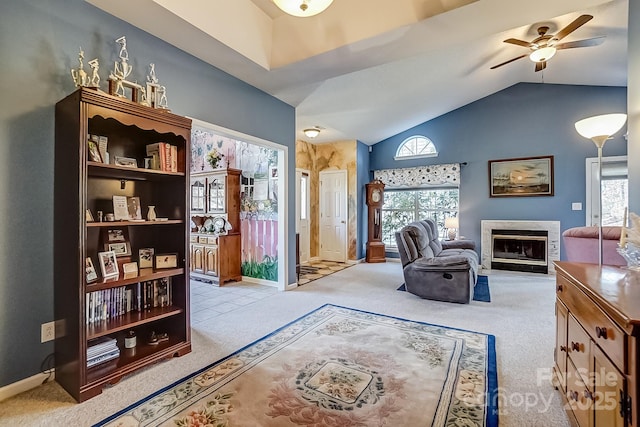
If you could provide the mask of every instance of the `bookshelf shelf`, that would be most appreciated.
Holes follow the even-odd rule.
[[[189,300],[188,199],[189,178],[188,155],[190,148],[191,119],[145,106],[95,90],[80,88],[56,104],[54,206],[54,308],[56,320],[64,320],[65,333],[55,339],[56,380],[74,399],[81,402],[101,393],[103,386],[115,383],[124,375],[166,358],[184,355],[191,351]],[[137,202],[127,207],[131,218],[146,217],[148,207],[153,205],[158,217],[171,218],[165,221],[132,220],[104,222],[88,222],[87,217],[114,212],[114,196]],[[124,275],[122,265],[147,260],[152,248],[154,254],[175,255],[176,265],[166,269],[138,268],[138,273]],[[87,368],[87,349],[95,344],[94,338],[116,343],[110,353],[119,355],[115,359]],[[164,171],[95,161],[109,159],[140,165],[157,165],[148,161],[151,146],[166,147]],[[120,276],[105,279],[100,273],[99,254],[109,249],[118,250],[114,261],[119,265]],[[149,346],[146,340],[151,332],[167,334],[168,341]],[[141,339],[133,349],[124,348],[124,337],[130,330]],[[87,258],[91,260],[98,274],[98,280],[87,282]]]

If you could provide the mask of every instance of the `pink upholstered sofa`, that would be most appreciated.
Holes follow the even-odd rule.
[[[598,227],[592,226],[585,226],[567,229],[563,233],[563,239],[567,261],[591,263],[598,264]],[[603,264],[608,265],[622,266],[627,264],[625,260],[615,251],[620,240],[621,226],[607,226],[602,228],[603,236]]]

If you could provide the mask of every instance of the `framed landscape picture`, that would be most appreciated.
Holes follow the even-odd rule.
[[[497,160],[492,160],[488,161],[490,197],[512,197],[535,196],[554,196],[554,191],[553,176],[554,160],[553,156],[541,156],[539,157],[518,158]]]

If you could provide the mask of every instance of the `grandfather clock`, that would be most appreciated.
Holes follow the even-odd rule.
[[[368,241],[366,247],[366,262],[373,263],[386,262],[385,251],[385,246],[382,240],[382,236],[381,211],[383,203],[383,193],[385,185],[382,181],[376,179],[366,185],[366,202],[368,206]]]

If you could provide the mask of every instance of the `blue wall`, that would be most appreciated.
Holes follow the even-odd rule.
[[[578,135],[574,127],[575,121],[589,116],[613,112],[627,112],[627,96],[625,87],[600,87],[520,83],[417,126],[374,145],[370,160],[371,169],[410,167],[426,164],[468,162],[461,170],[460,203],[460,234],[479,243],[481,234],[480,221],[484,219],[539,220],[561,220],[561,230],[585,224],[585,211],[571,211],[571,202],[582,202],[585,208],[585,158],[597,156],[597,149],[592,142]],[[488,183],[488,160],[537,156],[554,155],[555,197],[490,198]],[[400,143],[406,138],[419,133],[430,138],[439,150],[438,158],[398,161],[392,159]],[[607,142],[603,150],[603,156],[626,155],[626,142],[622,136],[626,130],[622,129],[615,138]]]
[[[54,104],[74,90],[69,69],[76,66],[79,46],[85,50],[85,63],[96,57],[100,59],[102,87],[106,90],[106,78],[118,51],[113,40],[125,34],[133,73],[131,80],[144,81],[149,63],[154,61],[158,78],[166,86],[169,106],[174,113],[192,117],[289,146],[289,176],[295,176],[295,112],[294,108],[148,34],[80,0],[51,1],[23,0],[0,2],[0,61],[3,69],[0,81],[0,187],[0,300],[0,387],[38,373],[45,358],[54,351],[52,343],[40,344],[40,324],[53,320],[53,256]],[[289,278],[295,281],[294,245],[290,245],[289,262]],[[288,200],[295,200],[295,186],[289,185]],[[288,232],[289,242],[296,241],[293,226]],[[287,221],[295,224],[292,208]]]
[[[370,181],[369,152],[369,146],[357,140],[356,154],[357,164],[357,192],[356,199],[358,208],[357,217],[356,255],[356,259],[361,259],[365,257],[366,253],[365,245],[368,237],[368,211],[366,203],[366,197],[365,184]]]

